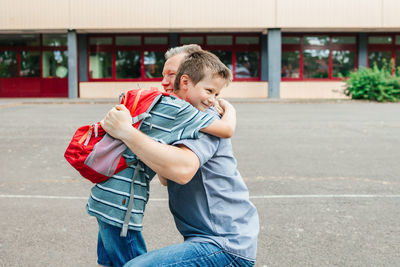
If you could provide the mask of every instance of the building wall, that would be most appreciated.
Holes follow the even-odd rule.
[[[394,29],[400,27],[400,21],[397,14],[400,9],[400,1],[396,0],[256,0],[249,1],[235,0],[203,0],[200,4],[194,1],[176,0],[163,0],[143,1],[121,0],[117,2],[112,0],[29,0],[3,0],[0,12],[0,31],[13,31],[20,32],[25,30],[52,31],[74,29],[83,32],[106,31],[116,30],[121,31],[154,32],[177,31],[259,31],[266,28],[282,28],[286,30],[343,30]]]

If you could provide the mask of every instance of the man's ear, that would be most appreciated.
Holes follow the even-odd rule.
[[[180,89],[184,91],[187,91],[188,89],[189,84],[191,81],[188,75],[184,74],[180,77]]]

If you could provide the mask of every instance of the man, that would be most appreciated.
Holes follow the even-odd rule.
[[[131,126],[131,120],[129,112],[122,105],[110,111],[104,121],[104,129],[113,136],[121,140],[148,166],[161,176],[168,179],[168,186],[170,209],[174,217],[177,228],[185,238],[185,242],[150,252],[138,257],[127,263],[127,266],[225,266],[230,264],[234,266],[251,266],[255,264],[258,231],[259,231],[258,215],[254,206],[249,200],[248,191],[236,167],[236,162],[233,156],[230,139],[223,139],[207,135],[195,140],[183,140],[176,142],[174,146],[158,143]],[[167,62],[165,63],[163,85],[166,91],[170,90],[170,85],[174,84],[179,65],[185,57],[180,53],[167,53]],[[177,73],[179,78],[182,73]]]

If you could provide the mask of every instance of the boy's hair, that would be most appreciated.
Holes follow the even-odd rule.
[[[201,51],[202,49],[199,45],[195,44],[190,44],[188,45],[183,45],[178,47],[170,48],[165,54],[165,59],[167,60],[172,57],[179,54],[190,54],[194,52]]]
[[[180,80],[182,75],[188,75],[194,85],[195,85],[206,77],[206,75],[211,75],[212,78],[219,77],[225,80],[225,87],[231,82],[232,78],[232,74],[229,68],[224,65],[217,56],[209,52],[204,50],[200,50],[192,53],[187,56],[181,64],[177,72],[174,85],[175,90],[180,90]]]

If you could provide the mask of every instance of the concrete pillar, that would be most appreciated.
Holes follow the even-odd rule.
[[[368,38],[367,33],[359,33],[358,38],[358,68],[365,67],[365,68],[368,67]]]
[[[77,59],[77,35],[75,30],[68,30],[68,97],[71,98],[77,98],[78,86],[78,75],[77,66],[78,68]]]
[[[178,34],[176,33],[170,33],[169,36],[169,46],[170,48],[177,47],[179,45]]]
[[[88,51],[88,41],[87,34],[79,34],[78,37],[78,44],[79,64],[79,81],[77,82],[84,82],[88,81],[88,77],[87,73],[88,67],[87,63]]]
[[[282,44],[281,29],[268,29],[268,49],[267,47],[268,55],[268,98],[280,98],[280,92],[281,70]]]
[[[261,37],[261,67],[260,65],[261,71],[261,81],[267,81],[268,79],[268,38],[266,34],[263,34]]]

